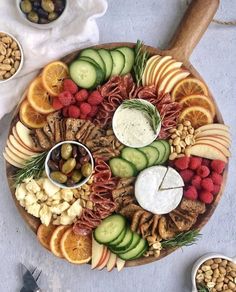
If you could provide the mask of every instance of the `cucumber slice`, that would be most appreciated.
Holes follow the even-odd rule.
[[[148,164],[148,160],[146,155],[142,152],[137,149],[126,147],[122,150],[121,155],[121,157],[126,160],[134,164],[138,171],[140,171],[147,167]]]
[[[155,141],[151,144],[149,145],[156,148],[159,152],[159,156],[155,163],[157,165],[161,164],[162,161],[165,156],[166,148],[164,144],[160,142],[162,141],[160,140],[156,140],[158,141]]]
[[[145,252],[147,251],[148,247],[146,246],[137,256],[132,259],[136,259],[142,257]]]
[[[113,252],[116,253],[116,251],[123,251],[123,252],[131,245],[133,237],[133,232],[129,229],[131,228],[127,228],[125,236],[121,243],[117,245],[112,247],[112,246],[110,247]]]
[[[160,161],[160,165],[161,164],[165,163],[168,159],[170,155],[171,151],[171,148],[169,142],[168,142],[165,140],[158,140],[164,145],[165,149],[165,155],[164,155],[162,160]]]
[[[101,68],[102,68],[103,72],[105,72],[105,77],[106,75],[106,68],[105,64],[103,60],[97,51],[93,49],[87,49],[83,50],[80,54],[80,57],[84,56],[88,57],[92,59],[97,63],[98,63]]]
[[[121,73],[119,74],[124,75],[131,72],[132,68],[133,68],[134,62],[135,57],[134,50],[128,47],[122,47],[115,49],[117,50],[124,54],[125,58],[125,65]]]
[[[125,160],[121,158],[114,158],[109,161],[109,162],[113,175],[119,177],[123,178],[128,177],[136,176],[137,174],[137,170],[135,166],[132,163]]]
[[[94,237],[96,241],[102,244],[106,244],[111,242],[118,238],[122,232],[125,228],[126,224],[126,220],[123,216],[116,214],[117,215],[112,215],[102,220],[101,224],[95,229],[94,233]]]
[[[109,51],[104,49],[99,49],[98,52],[101,57],[103,60],[105,64],[106,68],[106,74],[105,79],[108,79],[110,76],[112,71],[113,65],[113,61],[111,55]]]
[[[103,73],[98,67],[91,63],[87,61],[81,60],[77,60],[73,62],[72,62],[69,68],[70,75],[72,79],[79,87],[88,89],[93,88],[94,88],[100,84],[102,84],[101,83],[103,79]]]
[[[113,241],[108,244],[111,246],[115,246],[121,243],[125,236],[127,229],[128,228],[125,228],[118,237],[119,238],[117,238]]]
[[[148,167],[149,167],[155,164],[156,161],[159,157],[159,152],[155,147],[149,146],[145,146],[147,147],[139,148],[140,152],[141,151],[147,156],[148,160]]]
[[[118,258],[119,257],[124,260],[130,260],[138,256],[139,255],[144,253],[148,247],[148,245],[146,241],[147,240],[141,239],[137,245],[137,246],[133,248],[133,249],[129,251],[124,253],[118,254]]]
[[[132,241],[129,247],[126,247],[128,248],[122,251],[117,251],[119,250],[113,251],[117,254],[121,253],[125,253],[131,250],[136,247],[141,239],[141,237],[135,232],[133,232],[133,236]]]
[[[101,67],[100,67],[98,63],[89,57],[83,56],[81,57],[77,60],[82,60],[87,61],[91,63],[97,67],[98,67],[99,71],[100,69],[103,75],[103,78],[102,83],[105,79],[105,73]]]
[[[114,50],[110,52],[112,57],[113,62],[113,66],[111,74],[111,76],[120,75],[125,65],[125,56],[120,52],[116,50]]]

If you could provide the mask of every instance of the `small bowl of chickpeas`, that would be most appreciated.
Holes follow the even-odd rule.
[[[58,24],[63,18],[65,16],[68,4],[67,1],[69,0],[16,0],[17,9],[22,19],[29,24],[34,27],[40,29],[48,29],[52,28]]]
[[[68,189],[78,188],[85,184],[91,178],[93,171],[94,167],[94,163],[92,155],[88,148],[84,145],[78,142],[74,141],[64,141],[57,144],[49,151],[45,161],[45,171],[47,175],[51,182],[61,188]]]

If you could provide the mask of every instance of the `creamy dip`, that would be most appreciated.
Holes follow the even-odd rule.
[[[160,130],[160,126],[155,134],[150,122],[148,116],[144,113],[136,109],[124,108],[123,109],[122,104],[116,111],[113,117],[113,130],[118,140],[123,144],[130,147],[143,147],[148,145],[152,143],[156,138]]]

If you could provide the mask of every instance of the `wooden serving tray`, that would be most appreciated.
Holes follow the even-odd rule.
[[[159,49],[148,46],[145,47],[151,55],[157,54],[164,55],[172,55],[177,61],[182,61],[185,67],[190,71],[192,75],[202,80],[203,79],[190,63],[189,58],[193,50],[198,43],[204,33],[212,20],[215,13],[219,5],[219,0],[193,0],[186,12],[183,19],[178,28],[170,44],[169,48],[163,51]],[[15,168],[6,162],[6,170],[9,187],[18,210],[22,216],[24,220],[35,234],[39,225],[40,225],[40,221],[26,212],[23,207],[21,207],[15,197],[15,189],[13,185],[12,176]],[[203,215],[199,216],[197,221],[193,228],[200,229],[207,223],[217,206],[223,193],[224,187],[226,183],[228,168],[227,168],[224,173],[223,181],[221,189],[214,202],[208,207],[206,212]],[[126,261],[126,267],[136,266],[153,262],[162,258],[173,252],[176,249],[169,249],[169,250],[161,252],[161,256],[157,259],[153,257],[141,258],[131,261]],[[92,48],[103,48],[110,49],[121,46],[135,47],[134,43],[121,42],[123,43],[111,43],[94,46]],[[68,64],[77,56],[80,51],[80,49],[68,55],[61,60]],[[211,93],[208,93],[215,103],[216,109],[216,118],[219,123],[224,123],[222,116]],[[9,135],[18,118],[19,107],[17,107],[10,126]]]

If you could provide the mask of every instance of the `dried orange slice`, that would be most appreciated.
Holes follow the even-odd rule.
[[[194,95],[203,95],[208,96],[208,90],[205,84],[200,80],[196,78],[188,78],[181,80],[174,88],[171,95],[172,95],[172,99],[178,101],[183,98],[187,96]]]
[[[50,250],[50,240],[53,233],[57,226],[53,225],[45,226],[47,225],[41,224],[38,229],[37,232],[37,237],[39,241],[46,249]]]
[[[198,106],[192,106],[187,108],[186,108],[181,112],[180,117],[179,116],[180,121],[189,120],[195,129],[204,125],[207,124],[213,123],[213,118],[210,111],[202,107]]]
[[[59,93],[63,91],[63,80],[67,78],[69,76],[68,72],[68,68],[66,64],[62,62],[58,61],[54,61],[56,62],[49,63],[43,70],[42,74],[42,78],[43,84],[45,88],[49,93],[49,94],[53,96],[57,96]]]
[[[21,122],[26,126],[32,128],[40,128],[44,126],[46,122],[46,115],[41,114],[34,109],[29,103],[28,100],[24,100],[21,105],[19,113]]]
[[[215,114],[215,106],[211,99],[210,98],[203,95],[189,95],[191,96],[187,96],[181,99],[179,102],[183,107],[184,108],[186,108],[192,106],[200,106],[206,109],[211,112],[211,113],[214,118]]]
[[[51,104],[51,98],[47,90],[46,91],[43,85],[41,76],[39,76],[30,84],[27,95],[28,100],[30,104],[34,109],[40,113],[44,114],[48,114],[54,111],[55,111]]]
[[[89,235],[84,236],[78,235],[73,232],[73,228],[71,227],[66,231],[62,237],[60,244],[62,255],[70,262],[76,264],[81,264],[89,262],[91,258],[92,252],[92,237]]]
[[[65,232],[71,226],[65,226],[61,225],[56,228],[53,233],[50,240],[50,248],[53,254],[57,256],[58,257],[63,258],[63,255],[61,251],[60,244],[61,239]]]

